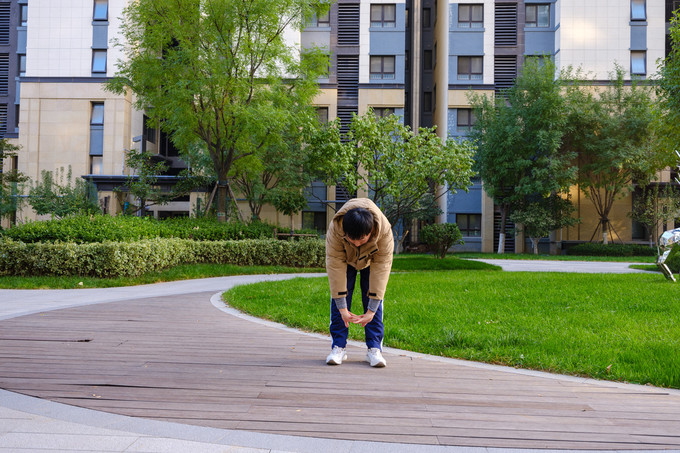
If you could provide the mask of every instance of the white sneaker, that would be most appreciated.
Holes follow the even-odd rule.
[[[326,359],[326,363],[329,365],[341,365],[342,361],[347,359],[347,355],[344,348],[338,346],[334,346],[331,352]]]
[[[379,348],[369,348],[367,352],[366,360],[370,363],[370,366],[375,367],[386,367],[386,361],[383,357]]]

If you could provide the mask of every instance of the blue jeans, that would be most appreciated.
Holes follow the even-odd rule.
[[[383,315],[383,304],[381,302],[372,321],[365,326],[365,340],[368,348],[375,348],[382,349],[382,341],[384,336]],[[345,325],[340,312],[331,298],[331,311],[330,333],[332,337],[332,347],[338,346],[344,348],[346,347],[349,329]],[[370,276],[370,266],[359,271],[360,277],[360,285],[364,314],[368,307],[369,299],[368,295]],[[348,310],[351,311],[352,297],[356,281],[357,271],[354,267],[347,265],[347,289],[348,293],[346,297]]]

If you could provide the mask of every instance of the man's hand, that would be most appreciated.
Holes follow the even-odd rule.
[[[360,316],[354,316],[354,318],[353,322],[357,324],[359,324],[363,327],[364,327],[373,320],[373,318],[375,314],[375,312],[368,310],[366,310],[368,311],[364,314]]]
[[[351,313],[348,309],[344,308],[345,309],[339,309],[339,311],[341,315],[345,325],[345,327],[349,327],[349,323],[352,322],[352,323],[356,323],[356,319],[360,317]]]

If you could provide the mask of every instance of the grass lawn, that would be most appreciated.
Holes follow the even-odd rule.
[[[458,271],[429,271],[396,273],[391,276],[385,304],[385,345],[418,352],[559,373],[667,387],[680,388],[680,311],[677,306],[680,295],[680,286],[667,282],[660,274],[605,274],[515,273],[462,270]],[[248,313],[306,330],[327,333],[329,297],[327,278],[315,278],[276,282],[237,287],[224,294],[229,304]],[[363,340],[363,329],[352,324],[349,335],[356,340]]]

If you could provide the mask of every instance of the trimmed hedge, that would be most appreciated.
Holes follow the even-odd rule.
[[[600,243],[584,243],[569,247],[566,251],[566,255],[597,256],[657,256],[657,248],[644,245],[632,244],[607,244],[607,245]]]
[[[143,218],[130,216],[80,215],[57,220],[37,221],[15,226],[0,232],[1,236],[28,243],[43,242],[59,242],[92,243],[110,241],[135,241],[154,238],[179,238],[208,241],[272,238],[276,227],[262,222],[253,222],[248,224],[237,222],[218,223],[215,219],[205,218],[191,218],[185,217],[162,220],[157,220],[147,217]]]
[[[311,239],[295,241],[280,241],[272,239],[257,240],[203,241],[175,238],[156,238],[130,242],[110,242],[77,244],[72,242],[38,243],[26,243],[5,238],[0,240],[0,275],[36,276],[41,275],[73,275],[103,277],[137,276],[148,272],[157,271],[181,264],[206,263],[225,263],[237,265],[280,265],[296,267],[323,267],[325,263],[325,243],[318,239]]]

